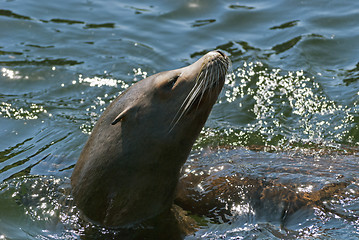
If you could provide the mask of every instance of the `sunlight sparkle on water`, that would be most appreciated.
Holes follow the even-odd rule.
[[[2,76],[10,79],[21,79],[22,77],[19,73],[19,71],[15,71],[7,68],[2,67],[4,68],[1,68],[1,72]],[[28,76],[25,76],[25,79],[28,79]]]
[[[255,215],[255,211],[254,211],[249,203],[245,203],[247,204],[233,204],[231,208],[231,211],[233,215],[247,215],[249,214],[254,216]]]
[[[313,188],[313,185],[307,185],[309,186],[299,187],[297,188],[298,192],[312,192]]]
[[[37,119],[39,114],[43,113],[47,113],[46,109],[42,106],[33,103],[28,106],[18,107],[17,105],[16,107],[9,103],[4,102],[0,102],[0,116],[7,117],[5,118],[22,119]]]
[[[147,77],[148,75],[149,74],[145,71],[144,71],[140,68],[135,69],[135,68],[133,69],[134,75],[134,79],[132,80],[137,81],[138,81],[143,79]],[[137,76],[140,76],[141,78],[142,79],[138,79]]]
[[[288,136],[287,140],[292,140],[297,134],[301,142],[304,139],[316,142],[320,142],[324,139],[328,139],[340,142],[347,133],[348,126],[354,122],[355,109],[339,104],[334,101],[327,98],[320,85],[315,81],[315,77],[309,77],[304,74],[303,70],[297,71],[283,71],[280,69],[269,69],[259,62],[244,62],[243,67],[237,69],[226,79],[225,86],[225,101],[230,103],[237,102],[238,112],[245,110],[250,114],[254,114],[254,121],[250,122],[246,128],[242,128],[245,132],[250,133],[258,132],[269,141],[278,135],[282,138]]]
[[[129,85],[123,81],[109,78],[103,78],[95,76],[96,77],[89,77],[83,78],[82,74],[81,76],[80,74],[78,79],[79,83],[89,83],[91,87],[100,87],[105,86],[114,87],[118,87],[118,84],[121,88],[125,88],[129,87]]]

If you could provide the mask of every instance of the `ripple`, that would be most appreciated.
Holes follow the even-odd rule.
[[[282,53],[290,49],[296,45],[302,38],[302,36],[298,36],[288,41],[274,46],[272,49],[273,50],[278,54]]]
[[[34,60],[24,60],[4,61],[0,61],[0,65],[1,64],[5,66],[14,66],[33,65],[37,65],[52,66],[56,65],[61,66],[68,65],[72,66],[73,65],[78,65],[83,63],[85,62],[81,61],[69,60],[64,58],[60,58],[58,59],[54,59]]]
[[[18,19],[29,20],[33,20],[30,17],[18,14],[15,13],[10,10],[0,9],[0,16],[4,16],[13,18]]]
[[[295,21],[290,21],[282,24],[278,26],[271,27],[270,30],[281,29],[283,29],[293,27],[297,25],[299,21],[300,20],[293,20]]]
[[[23,53],[19,52],[4,51],[1,51],[0,49],[0,55],[23,55]]]
[[[115,28],[115,23],[102,23],[100,24],[86,24],[84,28],[86,29],[97,28]]]
[[[64,19],[54,18],[56,19],[52,19],[49,21],[56,23],[64,23],[72,25],[73,24],[85,24],[85,22],[76,20],[72,20]]]
[[[348,85],[353,83],[358,82],[359,78],[359,61],[354,68],[346,71],[345,74],[345,79],[343,81]],[[359,96],[359,91],[358,94]]]
[[[57,178],[50,179],[36,175],[69,176],[83,145],[97,120],[108,104],[130,85],[153,73],[186,65],[212,49],[222,49],[233,61],[233,71],[196,144],[197,149],[218,145],[233,148],[240,146],[255,150],[251,153],[241,152],[231,155],[220,149],[208,160],[209,171],[212,177],[231,175],[230,166],[237,166],[236,172],[255,175],[253,183],[265,183],[264,178],[279,179],[303,184],[291,189],[301,194],[314,192],[317,186],[326,182],[347,182],[348,186],[310,211],[298,211],[280,225],[280,214],[270,210],[282,209],[281,203],[268,205],[256,212],[246,201],[230,202],[230,197],[245,197],[251,187],[238,184],[236,193],[220,199],[236,216],[231,223],[216,224],[201,216],[196,216],[204,225],[193,238],[257,239],[334,238],[353,239],[359,234],[358,208],[358,182],[357,178],[359,137],[358,40],[358,1],[272,1],[230,2],[193,0],[187,1],[148,2],[88,1],[40,1],[8,0],[1,3],[0,18],[2,30],[0,52],[0,117],[1,123],[0,180],[10,179],[0,184],[1,239],[53,239],[106,238],[108,229],[87,228],[78,222],[77,209],[63,209],[58,198],[65,198]],[[279,154],[292,149],[298,152],[283,159]],[[196,186],[205,191],[210,185],[203,183]],[[274,192],[280,188],[276,185],[266,185]],[[216,181],[223,184],[220,189],[233,182]],[[216,196],[224,196],[225,191],[219,191]],[[346,156],[337,156],[338,151]],[[351,154],[357,158],[348,159]]]
[[[356,169],[351,166],[357,157],[331,154],[319,156],[297,154],[292,152],[282,153],[266,153],[246,150],[241,148],[224,149],[220,148],[210,149],[206,148],[199,153],[193,153],[183,168],[184,174],[179,182],[180,187],[175,202],[195,214],[206,216],[206,222],[199,231],[194,234],[193,238],[210,239],[217,238],[230,239],[234,236],[246,239],[250,236],[262,239],[264,231],[267,238],[294,239],[313,236],[326,236],[326,232],[331,229],[331,224],[340,225],[344,231],[335,230],[341,236],[345,236],[349,230],[353,234],[359,234],[356,230],[359,212],[358,205],[359,196],[358,181]]]
[[[199,27],[207,25],[215,22],[217,20],[213,19],[209,19],[207,20],[196,20],[192,25],[192,27]]]
[[[247,6],[245,5],[233,4],[228,6],[230,7],[228,8],[233,9],[245,9],[250,10],[255,9],[255,7]]]
[[[22,238],[27,238],[30,236],[40,236],[55,239],[74,239],[79,236],[79,232],[73,229],[79,229],[79,212],[73,206],[72,198],[69,194],[70,190],[69,183],[69,179],[62,179],[51,177],[32,176],[32,177],[17,178],[4,182],[0,184],[0,200],[3,205],[12,205],[13,208],[19,208],[18,215],[7,219],[6,224],[12,224],[17,223],[18,230],[17,233],[11,232],[10,228],[3,229],[5,236],[11,239],[15,236]],[[36,223],[37,226],[42,226],[38,228],[29,227],[29,223]]]

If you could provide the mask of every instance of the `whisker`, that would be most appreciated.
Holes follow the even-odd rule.
[[[190,91],[182,103],[180,107],[176,113],[170,125],[169,133],[171,132],[185,114],[191,109],[193,105],[196,101],[197,98],[198,100],[197,110],[207,90],[212,88],[219,84],[220,81],[223,81],[226,76],[228,68],[231,63],[228,58],[220,57],[213,58],[210,56],[203,60],[204,62],[201,67],[200,73],[197,76],[194,84]],[[209,90],[209,97],[211,97],[212,92]]]
[[[198,102],[197,108],[198,110],[199,104],[201,101],[206,89],[208,89],[209,81],[208,77],[208,73],[210,69],[208,67],[206,70],[205,76],[202,81],[202,83],[203,81],[205,86],[202,89],[200,98]],[[208,79],[207,81],[204,79]]]
[[[203,75],[203,71],[201,70],[200,74],[197,77],[195,85],[193,87],[183,102],[181,106],[177,112],[174,118],[171,123],[172,127],[170,128],[170,132],[171,131],[181,118],[187,111],[187,110],[190,106],[189,105],[197,95],[199,90],[200,90],[200,87],[198,83],[199,79]],[[203,66],[202,67],[203,69]]]

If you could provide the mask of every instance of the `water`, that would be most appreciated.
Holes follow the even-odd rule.
[[[94,235],[86,233],[86,224],[78,220],[78,210],[73,206],[68,184],[73,167],[94,124],[108,103],[131,84],[157,72],[182,67],[192,63],[206,52],[216,49],[224,51],[232,61],[232,71],[189,160],[183,179],[189,190],[196,172],[205,172],[199,183],[208,183],[207,173],[214,179],[226,179],[242,191],[229,188],[230,196],[212,189],[215,184],[207,184],[208,188],[229,205],[233,204],[238,207],[226,209],[217,204],[218,212],[211,216],[196,234],[187,238],[264,239],[302,238],[315,239],[359,239],[358,167],[359,125],[359,1],[279,1],[235,1],[201,0],[165,2],[161,1],[46,1],[0,0],[0,239],[64,239],[105,235],[110,231],[102,228]],[[265,193],[270,188],[287,195],[282,186],[294,192],[309,192],[308,207],[296,208],[283,219],[283,203],[278,194],[266,194],[267,198],[254,197],[253,192]],[[220,216],[222,209],[233,211],[224,221]],[[206,199],[202,192],[195,192],[200,200]],[[251,185],[267,187],[253,190]],[[213,176],[213,169],[220,169]]]

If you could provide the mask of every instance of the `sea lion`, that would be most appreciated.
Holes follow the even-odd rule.
[[[71,177],[72,193],[77,206],[88,219],[103,226],[114,227],[122,226],[127,227],[158,215],[171,208],[181,168],[186,160],[197,137],[205,123],[212,108],[223,86],[230,61],[226,55],[219,51],[211,51],[190,66],[156,74],[140,81],[130,87],[112,102],[106,109],[94,127],[90,136],[82,151]]]

